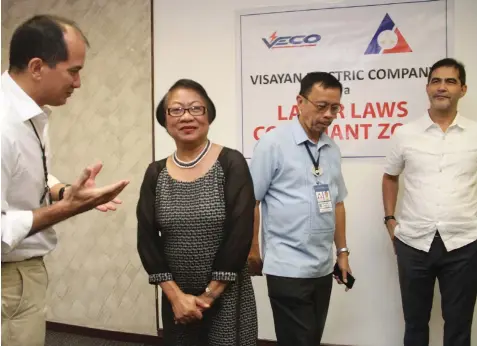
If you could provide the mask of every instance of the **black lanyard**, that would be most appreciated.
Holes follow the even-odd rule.
[[[40,147],[42,154],[42,159],[44,174],[45,182],[45,186],[44,191],[40,200],[40,205],[42,205],[47,195],[48,195],[48,200],[50,205],[52,203],[52,199],[51,192],[48,185],[48,177],[47,162],[46,158],[45,145],[42,144],[40,137],[31,119],[29,121],[32,127],[39,142]]]
[[[320,173],[319,164],[320,158],[320,154],[321,146],[318,150],[318,156],[316,160],[312,154],[307,142],[304,143],[310,158],[313,164],[314,168],[315,175],[319,175]]]

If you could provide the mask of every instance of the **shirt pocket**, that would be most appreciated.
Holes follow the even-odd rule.
[[[335,210],[333,204],[333,210],[329,212],[319,213],[318,206],[312,215],[310,229],[313,232],[326,232],[331,231],[335,229]]]
[[[457,152],[453,153],[450,157],[452,158],[451,164],[456,168],[456,173],[457,177],[462,178],[471,179],[476,177],[477,171],[477,147],[475,148],[471,148]]]

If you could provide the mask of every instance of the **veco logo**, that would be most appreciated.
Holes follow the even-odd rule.
[[[284,48],[292,48],[309,47],[313,47],[317,45],[317,42],[321,40],[321,36],[316,34],[307,35],[285,36],[278,36],[276,31],[271,35],[269,36],[269,40],[262,38],[262,40],[269,49]]]
[[[365,54],[383,54],[402,53],[413,52],[401,33],[389,15],[390,14],[386,14],[383,20],[378,28],[367,49]]]

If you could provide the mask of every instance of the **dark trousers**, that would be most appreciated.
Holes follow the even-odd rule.
[[[444,333],[444,346],[471,346],[471,328],[477,293],[477,241],[455,250],[447,252],[441,237],[437,234],[428,253],[412,248],[395,238],[395,244],[399,273],[403,309],[405,321],[405,327],[404,346],[429,346],[429,323],[432,307],[435,282],[438,279],[442,300],[442,315],[445,322]]]
[[[304,279],[298,278],[290,278],[267,275],[267,281],[268,291],[274,318],[274,323],[278,346],[315,346],[320,345],[321,340],[327,316],[332,287],[332,274],[319,278]]]

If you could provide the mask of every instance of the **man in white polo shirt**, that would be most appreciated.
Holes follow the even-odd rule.
[[[65,104],[75,89],[81,86],[80,71],[84,64],[87,40],[73,21],[53,16],[40,15],[29,19],[15,30],[10,45],[9,70],[2,74],[1,141],[1,245],[2,345],[15,346],[42,346],[45,341],[45,302],[48,279],[43,257],[55,248],[57,237],[51,226],[68,218],[96,207],[100,211],[115,210],[115,198],[129,182],[123,181],[101,188],[95,187],[95,178],[101,168],[101,163],[87,168],[71,186],[61,183],[48,172],[48,125],[49,111],[46,105],[57,106]]]
[[[385,223],[394,245],[397,258],[405,325],[404,346],[429,346],[429,326],[435,282],[437,277],[442,298],[442,314],[445,321],[444,334],[444,346],[471,346],[471,328],[477,293],[477,123],[458,114],[458,102],[466,93],[465,69],[462,64],[453,59],[446,58],[435,63],[431,68],[426,89],[430,102],[429,112],[417,120],[400,127],[393,137],[394,145],[388,157],[383,180],[383,200],[385,212]],[[399,185],[399,176],[402,172],[403,178],[403,193],[402,210],[399,217],[394,217]]]

